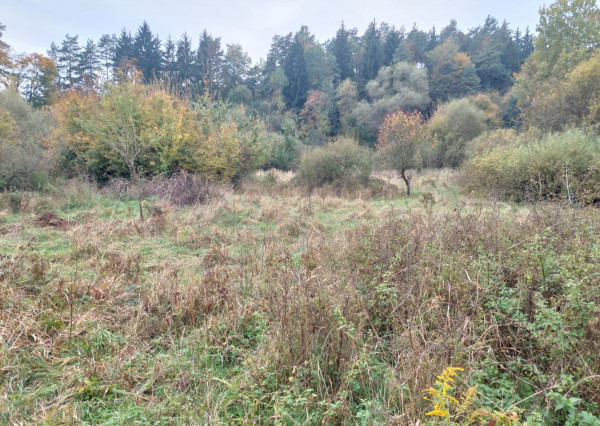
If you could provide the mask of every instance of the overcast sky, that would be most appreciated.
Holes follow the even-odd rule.
[[[352,0],[305,0],[297,1],[275,0],[153,0],[137,1],[115,0],[0,0],[0,22],[7,26],[3,39],[18,53],[45,53],[53,40],[58,44],[64,39],[65,34],[78,35],[82,45],[89,37],[96,42],[103,33],[118,34],[123,27],[134,33],[145,19],[163,41],[169,34],[176,40],[185,32],[192,37],[196,49],[200,32],[205,29],[215,37],[221,37],[223,49],[226,44],[240,43],[256,62],[259,57],[266,57],[273,35],[298,31],[301,25],[307,25],[320,42],[324,42],[334,36],[343,20],[348,28],[357,27],[361,35],[370,21],[386,22],[397,27],[405,26],[409,30],[415,22],[420,29],[429,30],[433,25],[439,30],[452,19],[457,19],[459,28],[465,31],[483,23],[488,14],[500,20],[508,20],[511,29],[530,27],[533,32],[537,23],[539,8],[548,2],[541,0]]]

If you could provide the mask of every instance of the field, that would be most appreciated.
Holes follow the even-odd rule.
[[[99,190],[82,181],[69,181],[48,192],[0,194],[0,424],[428,424],[492,424],[596,424],[600,399],[600,332],[599,315],[600,213],[595,209],[551,204],[517,205],[481,199],[459,191],[452,170],[422,172],[414,179],[412,196],[407,200],[396,177],[383,177],[376,186],[338,194],[332,188],[308,194],[291,183],[289,175],[267,171],[234,189],[215,187],[206,203],[181,208],[154,196],[144,200],[145,221],[138,220],[136,198],[113,190]],[[437,393],[442,382],[451,387]]]

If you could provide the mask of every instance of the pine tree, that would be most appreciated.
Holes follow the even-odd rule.
[[[61,46],[58,50],[58,60],[57,64],[58,70],[68,89],[74,88],[77,78],[78,53],[81,49],[78,42],[78,35],[72,36],[67,34],[61,44]]]
[[[98,51],[99,60],[103,69],[103,77],[105,82],[109,81],[111,68],[114,66],[114,60],[116,44],[116,35],[103,34],[100,38],[97,45]]]
[[[512,45],[511,34],[505,21],[500,27],[497,20],[489,15],[485,21],[484,25],[471,30],[471,40],[469,49],[469,53],[477,70],[477,74],[481,80],[481,85],[484,90],[496,90],[502,93],[506,92],[512,85],[512,73],[518,71],[519,65],[517,56],[512,54],[513,60],[511,61],[509,52]]]
[[[457,38],[459,33],[458,28],[457,21],[453,19],[451,19],[449,24],[441,30],[439,37],[439,43],[442,44],[447,40]]]
[[[189,87],[192,83],[193,72],[194,54],[192,47],[192,41],[185,32],[177,43],[176,60],[176,68],[178,76],[178,80],[182,87]]]
[[[161,67],[163,71],[163,76],[170,81],[174,81],[176,75],[177,63],[177,59],[176,52],[177,48],[175,43],[169,34],[167,39],[164,44],[164,49],[162,55],[162,62]]]
[[[360,76],[361,78],[359,84],[365,85],[369,81],[375,78],[382,64],[381,45],[381,34],[375,21],[372,21],[369,25],[365,33],[362,38],[363,49],[362,58],[360,69]]]
[[[221,80],[223,57],[223,51],[220,44],[220,37],[214,38],[204,30],[200,37],[199,47],[196,53],[196,65],[201,85],[213,95],[217,93]]]
[[[299,110],[302,108],[306,100],[308,91],[308,76],[302,43],[297,33],[286,57],[284,65],[284,70],[288,83],[283,90],[283,94],[288,108],[295,108]]]
[[[47,51],[47,56],[54,61],[58,68],[58,66],[59,46],[54,42],[52,42],[49,49]],[[57,78],[57,88],[63,87],[62,86],[62,82],[61,78],[60,73],[57,73],[56,80]]]
[[[388,66],[394,63],[394,56],[398,48],[402,42],[402,33],[393,27],[391,27],[384,35],[384,41],[382,51],[382,66]]]
[[[534,35],[530,31],[528,26],[525,33],[522,38],[518,38],[517,40],[520,50],[520,63],[523,64],[528,57],[533,53],[534,49],[534,41],[533,43]]]
[[[161,43],[158,36],[153,35],[147,22],[145,20],[137,31],[133,45],[133,50],[134,56],[137,60],[137,66],[142,73],[146,82],[149,82],[159,75],[161,68],[161,53],[160,49]]]
[[[93,87],[98,77],[98,71],[100,64],[99,57],[96,45],[91,39],[88,39],[86,45],[80,52],[78,56],[77,67],[77,80],[82,83],[84,87]]]
[[[355,36],[356,32],[355,30],[347,30],[343,21],[337,32],[335,37],[331,42],[328,49],[335,58],[337,65],[337,70],[339,74],[339,81],[343,81],[348,78],[353,78],[354,76],[353,56],[351,44],[351,39]]]
[[[131,59],[134,57],[133,46],[133,38],[130,32],[129,32],[124,28],[121,32],[119,37],[116,41],[113,62],[114,69],[118,69],[123,61]]]
[[[407,46],[411,53],[412,59],[415,63],[425,64],[427,60],[427,50],[429,39],[428,34],[423,31],[418,29],[416,25],[415,25],[406,37]]]

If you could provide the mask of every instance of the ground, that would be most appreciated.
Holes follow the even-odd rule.
[[[446,367],[464,368],[456,379],[456,397],[478,384],[481,416],[542,416],[539,409],[557,389],[555,377],[590,378],[597,369],[590,337],[594,297],[581,296],[585,304],[571,329],[565,312],[574,307],[569,291],[552,287],[569,278],[590,284],[599,280],[588,267],[598,260],[598,213],[555,206],[524,206],[478,198],[460,192],[452,170],[420,172],[414,179],[414,195],[405,199],[399,178],[382,174],[377,185],[350,193],[327,188],[308,195],[283,172],[262,173],[235,189],[218,188],[205,204],[177,208],[154,196],[144,202],[147,220],[137,219],[137,201],[122,193],[99,190],[81,181],[64,182],[47,193],[3,194],[0,203],[0,310],[1,326],[0,421],[4,424],[234,424],[405,424],[432,420],[424,414],[434,406],[422,397]],[[594,410],[597,383],[579,382],[576,389],[588,412]],[[477,411],[466,403],[449,411],[454,421],[465,421]],[[567,267],[567,256],[579,257],[575,272]],[[570,350],[582,355],[584,363],[564,356]],[[550,353],[558,343],[561,354]],[[545,282],[534,278],[544,271]]]

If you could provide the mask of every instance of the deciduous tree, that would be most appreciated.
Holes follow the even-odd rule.
[[[388,167],[398,172],[406,185],[407,196],[410,196],[411,190],[410,184],[412,177],[410,170],[417,168],[421,165],[420,152],[423,145],[428,141],[429,135],[427,129],[423,124],[423,117],[419,112],[407,113],[398,111],[387,116],[379,131],[376,148],[384,164]]]
[[[17,87],[27,101],[35,108],[53,104],[57,99],[57,93],[56,80],[58,73],[57,68],[53,60],[39,54],[35,53],[19,59],[16,66],[17,83]]]

